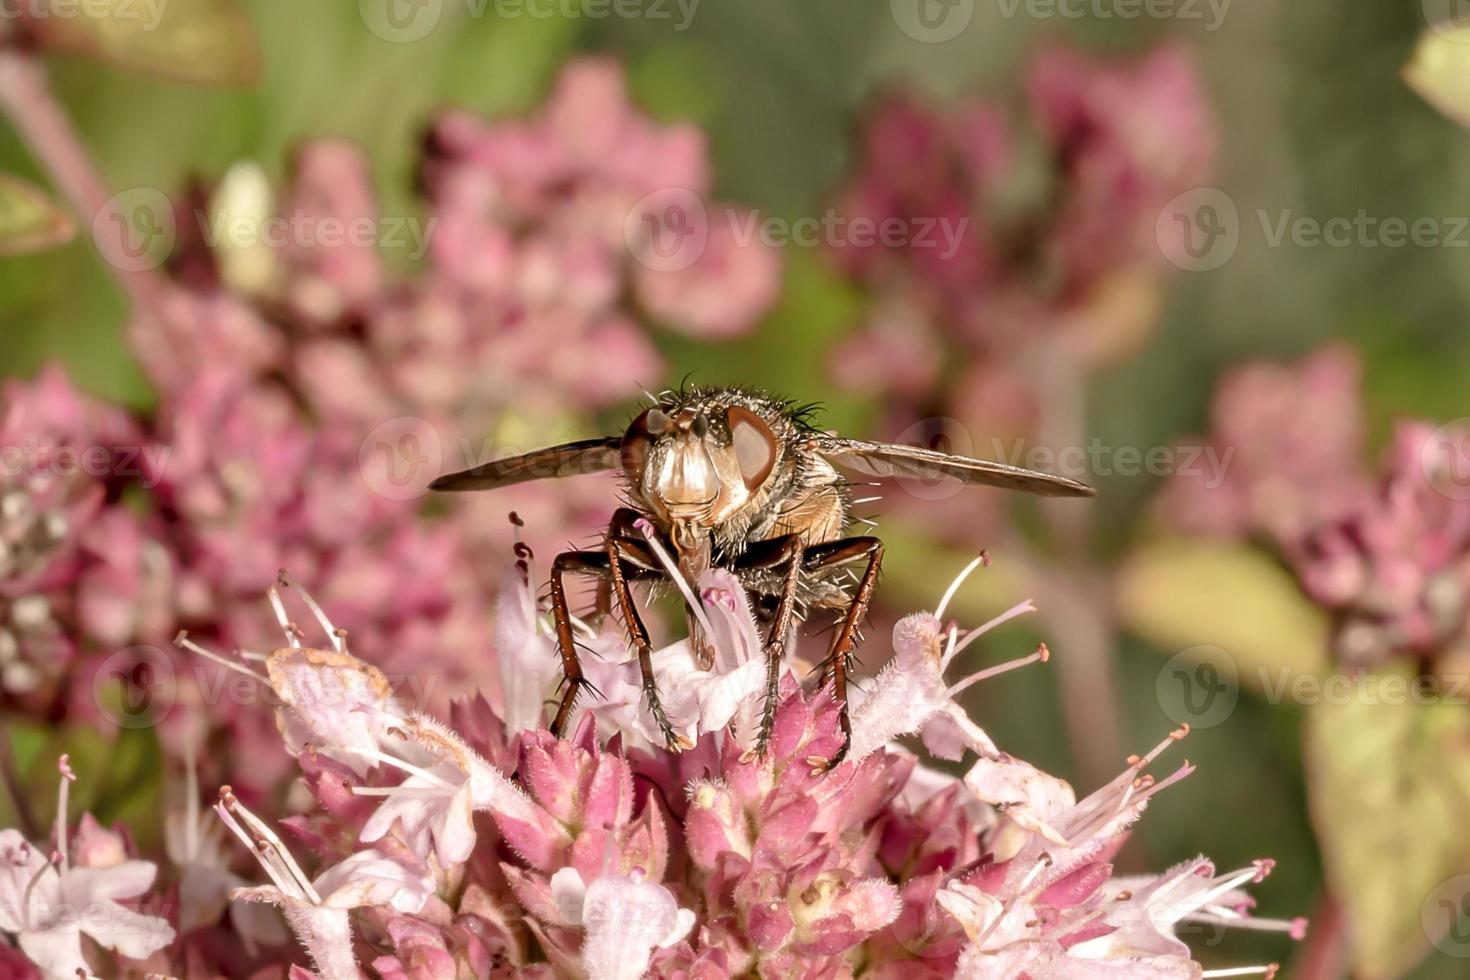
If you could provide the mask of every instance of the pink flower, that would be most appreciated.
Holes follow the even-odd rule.
[[[1164,46],[1135,63],[1109,64],[1061,47],[1049,47],[1036,58],[1030,70],[1029,87],[1033,111],[1061,165],[1066,185],[1052,247],[1061,267],[1071,279],[1091,280],[1117,261],[1118,252],[1131,257],[1157,254],[1153,230],[1160,208],[1175,196],[1204,184],[1209,178],[1218,140],[1201,79],[1190,54],[1179,46]]]
[[[83,935],[103,947],[131,959],[144,959],[172,943],[175,931],[166,921],[137,911],[130,901],[147,893],[157,873],[154,864],[111,854],[96,864],[73,863],[73,850],[67,840],[67,785],[75,779],[63,754],[58,764],[61,773],[55,848],[49,859],[14,830],[0,830],[0,931],[17,936],[19,948],[49,980],[72,980],[79,974],[89,976],[95,972],[83,956]],[[96,847],[100,827],[86,822],[75,858],[98,859]]]
[[[171,625],[167,603],[169,560],[144,523],[119,502],[120,488],[166,458],[122,412],[89,399],[74,389],[59,368],[47,367],[34,382],[8,381],[0,405],[0,612],[0,690],[29,702],[46,703],[77,652],[94,643],[109,651],[130,642],[157,641]]]
[[[766,311],[773,307],[780,290],[781,262],[775,251],[758,237],[747,240],[737,229],[754,229],[760,216],[727,208],[709,220],[706,240],[695,261],[678,269],[664,269],[657,263],[640,264],[634,271],[634,286],[641,304],[657,320],[683,330],[690,335],[717,340],[746,333]]]
[[[1326,347],[1289,366],[1252,362],[1229,372],[1217,388],[1212,409],[1213,432],[1209,443],[1221,470],[1174,476],[1160,502],[1166,518],[1186,529],[1217,534],[1261,533],[1280,543],[1292,543],[1317,526],[1340,518],[1369,491],[1362,467],[1365,435],[1359,400],[1361,367],[1355,354],[1342,347]]]

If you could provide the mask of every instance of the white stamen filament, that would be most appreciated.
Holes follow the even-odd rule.
[[[963,569],[947,588],[934,612],[935,618],[943,621],[945,611],[959,589],[973,571],[983,563],[985,556],[977,556]]]
[[[956,646],[949,652],[941,663],[941,670],[946,669],[952,660],[977,638],[1013,619],[1036,610],[1032,599],[1026,599],[978,627],[966,633]]]
[[[398,758],[375,750],[358,750],[356,754],[388,765],[425,780],[438,787],[452,792],[459,788],[435,774]]]
[[[278,572],[278,581],[279,585],[292,589],[300,598],[329,638],[335,651],[341,653],[345,651],[344,636],[331,622],[320,605],[316,601],[307,591],[289,580],[284,569]],[[290,634],[288,629],[288,638]]]
[[[287,614],[278,589],[274,584],[267,591],[268,598],[279,624],[286,636],[289,646],[293,649],[300,649],[301,645],[298,634],[299,630],[290,620]]]
[[[227,669],[244,675],[264,684],[269,684],[269,678],[240,664],[212,652],[191,640],[183,630],[175,638],[175,644]]]
[[[271,828],[240,804],[228,787],[221,787],[220,800],[215,806],[216,811],[231,829],[256,855],[261,865],[283,893],[317,906],[321,906],[321,898],[309,879]]]
[[[1046,662],[1049,658],[1049,652],[1044,645],[1027,657],[1017,659],[976,672],[947,689],[947,696],[952,699],[975,683],[1039,662]]]
[[[67,824],[69,804],[69,786],[76,778],[69,765],[69,756],[63,753],[58,760],[58,769],[60,776],[58,790],[58,807],[56,817],[56,833],[58,861],[61,870],[65,871],[68,865]]]
[[[386,787],[355,786],[350,788],[353,795],[368,797],[397,797],[430,799],[443,796],[443,790],[436,787],[406,787],[400,786]]]
[[[715,633],[703,609],[702,604],[693,591],[677,564],[658,540],[653,525],[646,520],[640,519],[635,525],[649,543],[652,549],[685,599],[690,609],[707,637],[713,637]]]
[[[1269,979],[1274,977],[1279,969],[1279,964],[1270,964],[1263,966],[1210,970],[1205,971],[1199,975],[1203,978],[1221,978],[1260,975],[1265,975]]]
[[[974,940],[974,945],[982,949],[984,941],[998,926],[1010,912],[1014,905],[1022,896],[1026,895],[1038,877],[1053,865],[1053,860],[1049,853],[1043,852],[1035,863],[1029,870],[1010,897],[1004,902],[1000,911],[981,935]]]
[[[22,899],[22,918],[26,924],[26,931],[37,931],[37,925],[30,916],[31,902],[35,889],[46,872],[59,863],[60,857],[59,853],[53,852],[27,883]]]
[[[193,743],[189,742],[185,746],[186,786],[186,799],[185,804],[186,812],[185,845],[188,860],[192,861],[198,858],[201,849],[199,837],[200,827],[198,775]]]

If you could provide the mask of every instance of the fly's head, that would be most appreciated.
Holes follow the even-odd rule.
[[[634,419],[622,441],[622,466],[634,491],[672,535],[677,546],[686,547],[680,539],[707,538],[710,531],[730,521],[745,518],[764,501],[784,451],[775,425],[746,406],[704,400],[687,404],[654,406]]]

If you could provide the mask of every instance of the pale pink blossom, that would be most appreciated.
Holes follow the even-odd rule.
[[[83,936],[126,958],[142,960],[172,943],[175,932],[166,920],[139,911],[131,902],[149,891],[158,869],[151,863],[112,853],[98,865],[73,864],[74,853],[67,840],[67,784],[75,778],[62,755],[55,849],[49,856],[26,841],[17,830],[0,830],[0,932],[16,935],[19,948],[49,980],[73,980],[79,974],[90,977],[95,971],[83,956]],[[75,856],[98,857],[89,838],[98,832],[93,824],[83,835],[83,847]]]

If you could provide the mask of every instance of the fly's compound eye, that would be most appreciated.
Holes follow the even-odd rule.
[[[779,445],[776,435],[765,421],[751,410],[736,406],[728,409],[726,418],[736,459],[743,480],[747,488],[752,491],[763,485],[770,475],[778,455]]]
[[[654,441],[672,427],[670,417],[659,408],[650,408],[635,418],[624,435],[621,447],[622,466],[629,476],[636,481],[641,477],[649,451]]]
[[[691,423],[690,430],[693,436],[697,439],[703,439],[708,435],[709,429],[708,420],[704,412],[697,413]]]

